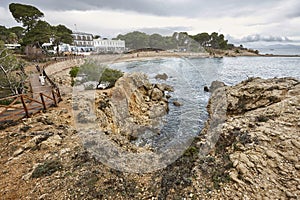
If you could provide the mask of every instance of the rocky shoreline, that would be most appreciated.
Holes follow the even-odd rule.
[[[93,101],[93,98],[87,98],[87,93],[81,93],[74,98],[73,107],[76,110],[74,115],[76,123],[79,127],[81,125],[84,127],[88,126],[90,122],[99,124],[99,131],[105,133],[114,143],[125,151],[136,152],[140,152],[150,150],[150,149],[135,145],[134,142],[142,137],[142,133],[147,129],[149,134],[159,135],[159,128],[163,117],[168,113],[169,107],[169,98],[171,97],[168,93],[174,90],[171,86],[164,84],[154,84],[150,83],[147,76],[142,73],[125,73],[115,84],[114,88],[103,90],[99,90],[95,92],[95,98],[94,102],[95,106],[95,113],[91,108],[88,102]],[[87,140],[88,136],[86,134],[83,140]],[[95,114],[95,120],[90,118]],[[94,143],[98,139],[92,139]]]
[[[64,80],[60,73],[53,76],[63,85],[62,93],[64,101],[60,103],[59,107],[24,120],[20,123],[2,130],[0,136],[0,148],[1,152],[0,161],[0,189],[1,197],[5,199],[184,199],[296,199],[300,197],[299,157],[300,153],[300,81],[292,78],[277,78],[269,79],[251,78],[233,86],[225,86],[219,83],[209,89],[212,93],[207,108],[210,117],[203,130],[181,157],[165,168],[151,173],[139,174],[122,172],[112,169],[98,161],[84,146],[80,137],[74,125],[74,117],[71,111],[73,109],[72,88],[66,85],[70,80]],[[119,124],[119,128],[124,130],[121,135],[111,134],[115,137],[123,136],[122,145],[124,149],[134,152],[142,150],[134,148],[131,142],[135,140],[138,135],[126,134],[133,123],[139,126],[148,126],[155,122],[151,116],[160,116],[166,113],[168,102],[163,91],[171,89],[161,85],[153,85],[143,79],[139,85],[126,99],[126,113],[130,115],[129,124]],[[122,86],[114,91],[103,91],[99,93],[96,103],[98,117],[105,120],[101,122],[104,130],[113,132],[112,122],[115,122],[109,106],[113,101],[111,97],[115,96],[115,103],[122,99],[118,91],[127,89]],[[129,80],[134,75],[130,75],[118,84],[130,87]]]
[[[208,110],[211,116],[206,127],[199,136],[205,141],[209,132],[211,124],[213,118],[220,118],[219,114],[223,112],[214,110],[216,104],[226,104],[226,118],[219,130],[212,133],[218,137],[212,152],[207,155],[213,157],[216,163],[220,162],[227,166],[223,173],[228,175],[233,182],[224,185],[212,193],[212,197],[217,197],[228,199],[298,199],[300,195],[299,157],[300,149],[300,81],[292,78],[275,78],[266,80],[258,78],[251,78],[235,86],[218,88],[213,94],[208,105]],[[199,176],[206,170],[201,165],[198,170]],[[220,93],[226,93],[225,101],[219,98]],[[200,149],[203,148],[203,141],[201,141]]]

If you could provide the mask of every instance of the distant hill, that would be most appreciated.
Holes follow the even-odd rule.
[[[271,48],[275,49],[290,48],[300,48],[300,45],[286,44],[276,44],[272,45],[265,46],[262,48]]]
[[[265,54],[282,55],[300,55],[300,45],[286,44],[275,44],[271,45],[260,45],[262,46],[255,48],[258,49],[261,54]]]

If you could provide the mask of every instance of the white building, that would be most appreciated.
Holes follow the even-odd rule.
[[[61,43],[59,46],[59,52],[68,52],[84,54],[99,53],[123,53],[125,50],[125,41],[121,40],[114,40],[103,38],[94,39],[93,35],[89,33],[77,32],[73,32],[72,35],[73,39],[73,43],[72,45]],[[47,51],[55,54],[56,52],[56,46],[53,45],[53,41],[51,38],[49,43],[45,43],[41,46]]]
[[[83,52],[89,52],[94,50],[93,35],[88,33],[78,32],[73,32],[72,35],[73,39],[73,43],[74,47],[72,50],[72,51]]]
[[[21,47],[21,45],[19,44],[5,44],[4,46],[8,49],[20,49]]]
[[[121,40],[114,40],[103,38],[105,39],[99,38],[98,39],[94,39],[93,44],[94,42],[94,50],[99,53],[123,53],[125,50],[125,41]]]

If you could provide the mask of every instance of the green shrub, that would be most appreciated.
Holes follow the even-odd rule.
[[[119,78],[123,76],[123,73],[121,71],[113,69],[107,68],[103,71],[103,72],[99,81],[101,83],[105,82],[109,82],[110,83],[108,87],[113,87],[115,83]]]
[[[75,78],[77,75],[79,71],[79,67],[77,66],[74,67],[73,66],[69,73],[72,78]]]
[[[88,60],[90,61],[86,61],[82,66],[81,64],[79,74],[85,76],[84,81],[84,82],[93,81],[99,81],[99,78],[101,74],[102,74],[105,69],[105,66],[101,63],[97,62],[93,60]]]
[[[3,99],[5,100],[0,100],[0,105],[9,105],[15,100],[13,99]]]

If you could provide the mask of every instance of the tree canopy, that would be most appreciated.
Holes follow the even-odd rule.
[[[40,20],[39,20],[35,26],[28,32],[26,34],[24,38],[23,39],[23,45],[25,46],[30,45],[38,47],[42,47],[40,46],[44,43],[50,42],[49,41],[52,35],[52,29],[50,24],[44,21]]]
[[[33,6],[15,3],[11,3],[9,6],[10,11],[17,22],[22,23],[24,28],[25,26],[25,30],[21,27],[14,27],[9,31],[4,27],[0,26],[0,33],[4,33],[5,37],[2,39],[3,36],[0,38],[6,42],[9,41],[19,41],[23,46],[27,46],[27,45],[39,47],[44,43],[48,43],[52,39],[54,45],[58,46],[62,43],[66,43],[70,44],[74,41],[71,35],[72,31],[63,25],[52,26],[47,22],[40,19],[45,16],[40,10]],[[21,35],[23,40],[17,40],[21,38]],[[25,36],[23,33],[25,32]]]
[[[44,15],[40,10],[35,7],[30,5],[26,5],[17,3],[12,3],[9,5],[9,9],[16,21],[23,24],[23,27],[26,27],[26,31],[30,31],[31,28],[37,23],[40,18],[44,17]]]
[[[24,68],[24,63],[16,58],[7,48],[4,48],[4,43],[0,41],[0,89],[2,92],[5,91],[10,94],[13,95],[23,92],[25,83],[26,76],[23,66]],[[7,95],[6,93],[5,96]]]
[[[21,41],[22,41],[23,36],[24,28],[18,26],[10,28],[6,28],[5,26],[0,26],[0,40],[4,41],[4,43],[17,43]]]
[[[60,25],[56,26],[52,26],[52,38],[54,39],[53,44],[57,46],[57,53],[58,55],[59,47],[58,49],[59,44],[64,43],[71,44],[73,41],[72,35],[72,31],[65,26],[63,25]]]
[[[105,68],[105,69],[101,75],[100,79],[99,80],[99,84],[107,82],[109,83],[108,88],[113,87],[115,84],[117,80],[123,76],[123,72],[122,72],[119,70],[109,68]]]
[[[9,9],[16,21],[23,24],[23,27],[25,27],[25,34],[20,43],[24,46],[30,45],[33,46],[40,47],[42,43],[49,42],[50,37],[52,36],[52,32],[51,25],[45,21],[40,20],[40,18],[44,16],[44,15],[40,10],[33,6],[15,3],[12,3],[9,5]],[[22,35],[24,31],[23,30],[21,34],[19,31],[21,30],[16,28],[13,30],[17,31],[17,35]]]
[[[156,33],[151,35],[137,31],[133,31],[124,35],[118,35],[117,39],[125,40],[126,47],[130,49],[135,49],[150,48],[168,50],[173,49],[177,49],[185,51],[200,52],[204,50],[203,47],[205,48],[224,49],[231,48],[231,46],[225,38],[223,34],[219,34],[215,32],[209,34],[205,32],[194,35],[190,35],[186,32],[176,32],[171,36],[162,36]]]
[[[137,31],[133,31],[124,35],[119,34],[116,39],[125,40],[126,47],[130,49],[142,49],[149,48],[158,49],[162,49],[164,50],[176,48],[176,44],[175,40],[171,37],[167,37],[161,36],[162,35],[156,33],[151,35]]]
[[[173,36],[163,36],[157,33],[150,35],[137,31],[133,31],[135,32],[128,33],[124,35],[118,35],[117,39],[125,40],[126,47],[130,49],[142,49],[146,48],[159,49],[165,50],[176,49],[184,49],[188,51],[192,51],[197,52],[201,51],[204,49],[198,43],[194,41],[189,37],[187,33],[183,32],[184,33],[174,33]]]
[[[135,32],[131,32],[124,35],[118,35],[117,39],[125,40],[125,42],[126,46],[130,49],[134,49],[149,48],[149,36],[145,33],[144,33],[137,31],[133,31]]]
[[[225,49],[229,48],[228,40],[225,40],[225,38],[223,34],[219,34],[215,32],[209,34],[205,32],[192,36],[194,35],[190,36],[196,41],[199,42],[202,46],[206,47],[210,47],[214,49]]]

